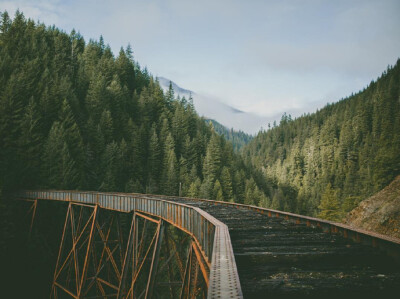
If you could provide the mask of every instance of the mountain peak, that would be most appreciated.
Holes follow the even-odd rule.
[[[172,87],[176,95],[187,98],[192,95],[195,108],[198,114],[207,118],[214,119],[226,127],[235,129],[236,130],[241,130],[247,133],[253,134],[259,131],[261,127],[266,125],[267,122],[265,118],[256,115],[252,113],[245,112],[241,110],[224,103],[224,102],[215,97],[199,93],[183,88],[170,79],[161,76],[157,78],[163,90],[167,92],[171,81]]]
[[[164,91],[168,90],[169,88],[169,84],[171,83],[174,91],[181,96],[185,96],[185,97],[196,94],[192,91],[187,89],[185,89],[177,85],[175,82],[164,77],[157,77],[158,82],[159,80],[160,85]]]

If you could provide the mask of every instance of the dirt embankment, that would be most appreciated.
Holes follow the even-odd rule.
[[[379,192],[367,199],[361,202],[358,207],[349,212],[345,220],[347,225],[372,231],[400,239],[400,176],[397,176],[391,184]]]

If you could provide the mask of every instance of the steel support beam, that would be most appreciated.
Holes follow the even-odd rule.
[[[162,241],[163,240],[164,228],[164,224],[162,220],[159,223],[157,237],[153,254],[152,262],[151,264],[149,276],[146,290],[145,299],[151,299],[153,295],[154,288],[156,277],[158,267]]]
[[[133,254],[134,248],[135,237],[136,227],[136,213],[133,213],[130,230],[124,259],[122,269],[120,282],[117,295],[117,299],[123,298],[126,295],[125,288],[130,262],[131,259]]]

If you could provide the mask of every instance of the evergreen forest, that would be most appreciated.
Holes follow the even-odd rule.
[[[235,151],[240,151],[240,149],[246,145],[252,140],[253,136],[244,132],[240,130],[239,131],[232,129],[234,128],[229,129],[215,120],[211,119],[205,119],[205,121],[210,122],[211,122],[215,130],[218,134],[223,136],[226,140],[231,142]]]
[[[360,202],[388,185],[400,172],[400,59],[394,66],[389,66],[377,80],[371,82],[367,88],[336,103],[327,105],[316,113],[304,115],[294,120],[289,115],[283,114],[280,124],[258,134],[243,151],[243,158],[263,173],[272,187],[268,193],[268,207],[334,220],[339,220]]]
[[[146,68],[142,68],[134,59],[131,47],[122,48],[116,57],[102,38],[86,42],[82,36],[74,30],[68,34],[53,26],[49,27],[25,18],[21,12],[17,12],[12,20],[6,11],[1,14],[0,58],[0,189],[3,193],[19,189],[69,189],[132,192],[188,196],[230,201],[245,202],[245,196],[257,197],[257,202],[266,199],[264,192],[254,181],[255,173],[233,149],[232,143],[227,141],[217,133],[214,127],[196,114],[191,98],[175,98],[172,87],[164,94],[158,83]]]

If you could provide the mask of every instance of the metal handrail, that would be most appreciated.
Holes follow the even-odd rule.
[[[89,192],[73,191],[67,190],[63,191],[56,190],[22,191],[17,194],[21,198],[68,201],[97,205],[102,208],[115,211],[122,212],[140,211],[160,218],[179,228],[192,236],[200,249],[202,254],[210,269],[208,293],[208,298],[243,298],[229,233],[227,226],[223,223],[199,208],[163,199],[160,197],[149,197],[137,194],[113,193]]]

